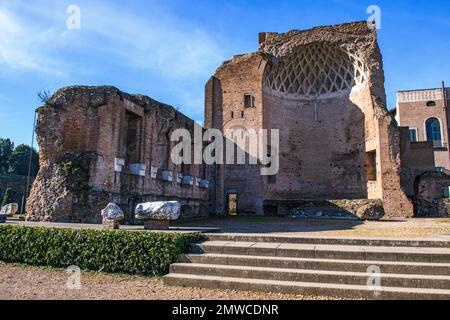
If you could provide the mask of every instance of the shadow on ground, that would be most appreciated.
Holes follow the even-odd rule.
[[[364,221],[356,220],[330,219],[298,218],[270,217],[244,217],[212,217],[194,221],[180,221],[174,224],[175,226],[186,227],[201,227],[220,228],[222,232],[233,233],[278,233],[301,232],[314,232],[327,231],[350,230],[360,225],[364,225]]]

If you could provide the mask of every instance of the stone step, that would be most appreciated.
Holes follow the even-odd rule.
[[[372,273],[362,272],[331,271],[300,269],[290,269],[270,268],[236,265],[238,266],[207,264],[178,263],[171,265],[170,272],[178,274],[188,274],[214,276],[223,276],[235,278],[259,279],[315,283],[326,283],[352,285],[367,285],[374,275]],[[378,279],[381,286],[392,287],[426,288],[435,289],[450,289],[450,276],[413,275],[395,274],[380,273]]]
[[[377,291],[367,286],[324,283],[317,283],[256,279],[210,276],[204,275],[182,274],[172,273],[165,276],[164,280],[167,285],[178,286],[186,286],[216,289],[282,293],[289,294],[295,294],[365,299],[404,299],[425,300],[429,299],[434,300],[450,300],[450,290],[413,288],[387,287],[378,288]]]
[[[372,246],[328,245],[296,244],[286,243],[252,242],[206,241],[206,242],[191,245],[191,249],[193,253],[209,253],[259,256],[295,257],[300,258],[328,259],[349,260],[364,260],[414,262],[441,263],[450,263],[450,248],[402,247],[390,247]]]
[[[360,238],[342,237],[320,236],[307,236],[303,235],[299,236],[281,235],[253,234],[240,234],[225,233],[221,234],[206,234],[208,240],[213,241],[258,242],[281,243],[311,244],[334,245],[370,246],[407,247],[450,248],[450,241],[442,239],[408,239],[386,238]]]
[[[213,254],[188,254],[180,256],[180,262],[187,263],[226,265],[250,266],[259,267],[274,268],[303,269],[333,271],[366,272],[370,266],[376,266],[380,267],[382,273],[429,275],[437,275],[450,276],[450,264],[440,263],[401,262],[377,261],[355,260],[343,260],[304,258],[274,257],[251,256],[239,255]]]

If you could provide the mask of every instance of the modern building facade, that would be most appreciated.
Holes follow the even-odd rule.
[[[445,87],[444,82],[441,88],[413,90],[409,91],[401,91],[397,93],[397,103],[396,118],[400,127],[409,127],[409,138],[412,143],[418,142],[429,141],[433,143],[435,160],[435,166],[438,168],[444,168],[450,171],[449,133],[449,109],[448,111],[450,93],[450,89]]]

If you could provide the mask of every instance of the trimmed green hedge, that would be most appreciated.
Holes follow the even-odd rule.
[[[89,270],[116,273],[155,275],[161,275],[167,272],[170,264],[175,262],[180,254],[186,250],[190,243],[201,239],[201,234],[159,233],[113,230],[102,230],[86,229],[80,230],[40,227],[32,227],[0,225],[0,260],[6,262],[58,267],[66,267],[75,265],[85,270]]]

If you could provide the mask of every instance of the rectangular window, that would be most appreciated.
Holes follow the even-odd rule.
[[[375,181],[377,180],[376,161],[376,151],[366,152],[365,162],[366,176],[367,181]]]
[[[255,98],[251,95],[248,94],[244,95],[244,104],[245,108],[254,108],[255,106]]]
[[[411,129],[409,130],[410,142],[415,142],[419,141],[417,139],[417,129]]]

